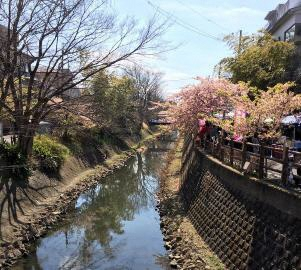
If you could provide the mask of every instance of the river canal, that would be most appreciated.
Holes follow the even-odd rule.
[[[129,160],[126,166],[107,177],[101,180],[99,184],[81,195],[73,206],[67,219],[44,237],[38,240],[31,253],[11,268],[15,270],[29,270],[84,269],[99,269],[122,270],[136,269],[142,270],[169,269],[168,257],[164,247],[163,237],[159,225],[159,216],[155,208],[156,204],[155,195],[158,188],[160,171],[164,165],[164,160],[167,150],[172,145],[162,142],[156,142],[148,151]]]

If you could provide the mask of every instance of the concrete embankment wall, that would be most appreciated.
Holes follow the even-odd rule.
[[[194,148],[192,140],[188,136],[184,144],[183,155],[181,192],[190,219],[200,235],[225,264],[228,269],[301,269],[301,199],[299,195],[257,180],[248,178],[231,168],[224,165]]]

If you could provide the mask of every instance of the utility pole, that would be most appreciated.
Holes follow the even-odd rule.
[[[239,39],[238,50],[238,54],[239,56],[241,52],[242,40],[242,30],[240,30],[239,33]]]
[[[222,66],[220,61],[218,71],[218,76],[219,80],[221,77],[221,67],[222,69],[221,65]]]

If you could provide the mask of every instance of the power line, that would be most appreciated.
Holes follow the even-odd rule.
[[[176,16],[166,11],[158,6],[153,4],[151,1],[147,1],[147,3],[155,9],[156,9],[156,11],[168,18],[173,18],[174,22],[186,29],[191,31],[195,33],[204,37],[207,37],[215,40],[222,41],[219,38],[203,31],[188,23]]]
[[[231,31],[231,30],[223,26],[211,19],[205,16],[200,12],[197,10],[186,4],[183,1],[179,0],[175,0],[179,3],[188,9],[199,15],[201,17],[209,22],[210,22],[215,25],[224,30],[232,32]]]
[[[222,41],[221,39],[217,37],[203,31],[188,23],[176,16],[166,11],[158,6],[153,4],[151,1],[147,1],[148,4],[152,7],[158,12],[168,18],[173,18],[173,21],[177,24],[188,30],[193,32],[201,36],[213,39],[213,40]]]

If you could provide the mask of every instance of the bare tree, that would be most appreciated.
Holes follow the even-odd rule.
[[[55,98],[81,85],[97,72],[108,68],[135,55],[141,55],[158,53],[164,49],[160,44],[159,39],[168,27],[166,22],[159,22],[156,16],[150,20],[148,24],[141,28],[138,22],[129,18],[120,23],[115,12],[111,12],[106,0],[0,0],[0,110],[8,114],[14,121],[17,133],[19,146],[24,155],[30,156],[34,134],[41,120],[45,118],[49,113],[61,105],[62,101],[56,102]]]
[[[141,124],[145,119],[147,115],[151,102],[156,102],[162,100],[162,73],[155,72],[145,69],[137,65],[135,65],[125,70],[126,75],[133,79],[135,87],[136,93],[135,98],[138,103],[138,108]]]

